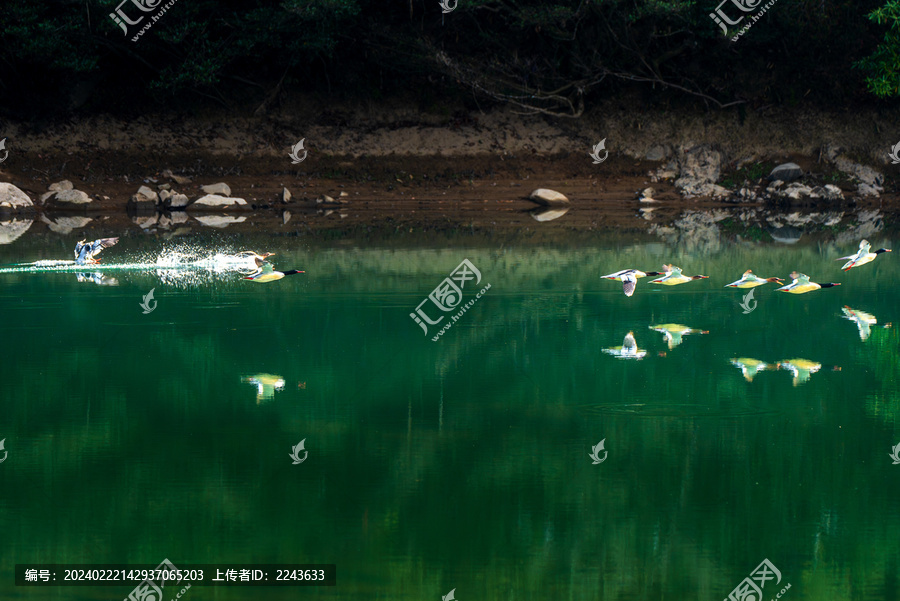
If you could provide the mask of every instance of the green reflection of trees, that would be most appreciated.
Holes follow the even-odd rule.
[[[867,366],[868,376],[875,385],[875,389],[866,397],[866,413],[889,424],[896,424],[900,419],[900,347],[900,336],[896,327],[888,329],[873,327],[870,338],[864,343],[855,346],[854,355]]]
[[[631,300],[595,277],[617,266],[663,263],[666,249],[610,245],[601,249],[465,251],[493,287],[438,344],[430,342],[407,314],[462,259],[460,250],[315,253],[304,267],[323,276],[290,286],[242,287],[240,283],[157,297],[179,317],[139,329],[138,295],[123,293],[121,311],[99,287],[43,312],[53,326],[15,330],[19,342],[3,363],[3,414],[17,433],[17,461],[0,466],[7,477],[0,515],[15,561],[279,561],[337,562],[339,587],[311,592],[312,596],[434,598],[454,587],[468,598],[722,598],[766,556],[780,568],[795,598],[886,598],[897,559],[896,483],[887,454],[898,390],[895,330],[876,329],[865,344],[840,316],[841,296],[780,297],[762,288],[758,313],[741,315],[732,292],[697,283],[657,293],[643,281]],[[816,249],[734,248],[703,260],[695,270],[725,283],[749,267],[767,276],[786,263],[827,261]],[[774,361],[801,355],[827,366],[796,388],[786,372],[764,372],[748,384],[727,360],[738,355]],[[846,294],[864,297],[872,313],[889,322],[897,296],[884,279],[849,274]],[[642,362],[620,362],[599,352],[631,330],[650,351]],[[279,374],[288,384],[262,406],[240,376],[261,371]],[[710,330],[670,350],[648,324],[675,322]],[[68,284],[28,281],[23,298],[63,296]],[[287,451],[305,436],[311,459],[292,467]],[[608,461],[593,466],[586,453],[601,438],[607,439]],[[220,589],[220,599],[247,598],[241,589]],[[290,599],[290,592],[265,589],[264,599]],[[889,277],[897,267],[886,262],[871,273]],[[862,419],[863,410],[884,420]]]

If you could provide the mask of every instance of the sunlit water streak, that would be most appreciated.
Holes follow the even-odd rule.
[[[79,264],[72,260],[41,260],[30,263],[22,263],[0,267],[0,274],[25,273],[62,273],[95,274],[114,271],[154,271],[162,283],[180,287],[193,286],[236,273],[247,275],[256,270],[256,265],[252,257],[246,251],[237,253],[219,251],[212,254],[208,250],[187,248],[181,248],[176,250],[166,250],[154,258],[150,256],[143,256],[127,262],[88,264]]]

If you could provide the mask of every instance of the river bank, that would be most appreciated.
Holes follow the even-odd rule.
[[[518,115],[504,108],[486,112],[445,109],[426,113],[402,106],[331,105],[308,99],[261,117],[231,118],[215,111],[201,116],[163,114],[134,118],[98,116],[53,123],[5,123],[8,157],[0,166],[0,180],[19,187],[34,204],[22,217],[38,221],[59,232],[72,231],[59,220],[73,224],[100,216],[137,225],[145,231],[175,231],[186,223],[216,226],[318,229],[395,226],[413,230],[446,227],[530,227],[549,222],[578,230],[606,227],[646,229],[648,222],[696,209],[733,206],[791,214],[796,211],[818,213],[876,209],[889,217],[898,205],[897,166],[891,163],[892,126],[897,116],[893,110],[832,113],[768,108],[752,111],[687,109],[669,112],[659,107],[611,101],[577,120]],[[225,197],[243,199],[245,205],[172,207],[168,196],[184,194],[186,205],[205,195],[202,186],[224,182],[229,189]],[[566,219],[525,199],[536,188],[552,188],[569,197]],[[76,203],[60,201],[47,190],[62,183],[84,193]],[[794,171],[776,182],[771,169],[793,163]],[[288,155],[299,140],[305,141],[296,164]],[[589,155],[601,139],[605,146],[596,152],[599,164]],[[231,216],[218,219],[203,215],[224,212]]]

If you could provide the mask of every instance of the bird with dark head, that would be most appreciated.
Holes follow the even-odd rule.
[[[791,284],[785,285],[775,290],[794,294],[804,294],[819,289],[840,286],[840,283],[821,283],[811,282],[807,275],[794,271],[789,275],[792,280]]]
[[[870,251],[871,247],[870,243],[866,240],[861,240],[857,253],[836,259],[837,260],[844,260],[848,261],[842,267],[842,271],[847,271],[853,268],[872,262],[879,254],[891,252],[891,249],[881,248],[872,252]]]
[[[94,257],[104,249],[113,246],[120,240],[117,236],[113,238],[108,238],[98,239],[91,242],[84,240],[77,243],[74,251],[75,257],[76,264],[98,264],[100,260]]]

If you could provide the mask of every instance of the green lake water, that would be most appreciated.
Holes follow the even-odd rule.
[[[191,587],[182,600],[399,599],[438,601],[453,588],[457,600],[722,600],[766,558],[779,569],[782,581],[766,583],[762,598],[805,599],[887,600],[900,598],[900,467],[888,456],[900,440],[900,253],[844,273],[834,258],[854,252],[856,243],[807,238],[795,244],[729,242],[710,250],[643,236],[599,234],[591,245],[494,243],[487,239],[438,244],[307,243],[297,238],[221,235],[191,241],[196,252],[274,249],[274,267],[308,272],[268,284],[252,283],[233,273],[176,278],[148,270],[108,272],[118,286],[79,282],[73,273],[1,273],[0,432],[8,456],[0,467],[0,599],[123,600],[133,587],[14,587],[13,567],[25,563],[210,564],[316,563],[337,565],[337,586],[290,588]],[[409,315],[465,259],[480,270],[481,281],[463,288],[463,304],[490,283],[490,288],[434,343]],[[746,270],[783,278],[795,269],[820,282],[842,282],[842,286],[797,296],[774,292],[774,284],[756,288],[749,314],[739,304],[747,291],[722,288]],[[633,298],[600,275],[631,267],[655,271],[668,262],[710,279],[667,288],[640,280]],[[820,365],[807,379],[782,368],[761,371],[749,382],[731,362],[734,357],[776,363],[799,358]],[[104,262],[143,262],[167,243],[125,237],[102,255]],[[0,249],[2,264],[70,257],[24,239]],[[841,311],[845,305],[877,317],[866,340]],[[646,355],[638,361],[610,355],[630,330]],[[679,324],[700,330],[671,345],[650,325]],[[303,439],[308,457],[295,465],[289,453]],[[152,288],[157,308],[145,315],[139,303]],[[890,235],[874,235],[873,248],[897,246]],[[605,459],[597,464],[588,456],[602,439]]]

